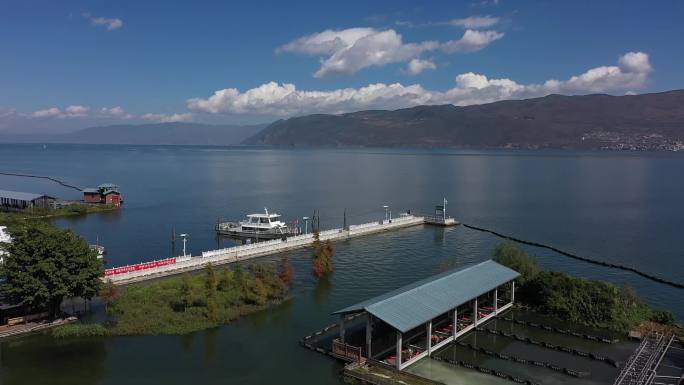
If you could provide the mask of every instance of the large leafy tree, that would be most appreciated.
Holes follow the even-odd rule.
[[[9,254],[0,268],[0,276],[5,279],[0,286],[0,292],[14,303],[24,305],[34,310],[47,309],[53,317],[58,314],[60,305],[65,297],[79,297],[89,300],[98,294],[102,285],[100,278],[103,274],[103,262],[97,258],[97,252],[91,249],[84,239],[69,230],[61,230],[43,223],[36,223],[15,229],[12,233],[13,242],[5,247]]]

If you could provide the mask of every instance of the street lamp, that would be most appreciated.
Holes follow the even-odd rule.
[[[180,235],[180,236],[183,240],[183,257],[186,257],[186,244],[187,238],[189,235],[185,233],[181,234]]]
[[[383,207],[385,210],[385,220],[388,220],[388,210],[389,206],[387,205],[383,205]]]
[[[308,232],[308,223],[309,217],[303,217],[302,220],[304,221],[305,225],[305,229],[304,234],[307,234]]]

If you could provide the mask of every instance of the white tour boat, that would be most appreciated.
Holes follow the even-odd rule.
[[[276,213],[271,213],[265,208],[263,213],[247,214],[247,219],[239,222],[218,222],[215,229],[218,235],[222,235],[239,238],[245,238],[258,240],[263,239],[273,239],[284,238],[292,235],[296,235],[296,232],[291,231],[288,227],[286,223],[280,220],[281,216]]]

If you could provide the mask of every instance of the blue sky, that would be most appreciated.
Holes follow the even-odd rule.
[[[309,2],[145,1],[7,1],[0,5],[0,38],[4,47],[0,67],[0,132],[63,131],[97,124],[190,121],[218,123],[264,122],[309,113],[338,113],[369,108],[399,108],[422,104],[475,104],[504,99],[534,97],[550,93],[579,94],[602,92],[620,95],[684,88],[684,52],[682,48],[684,1],[542,1],[486,0],[430,2],[386,1]]]

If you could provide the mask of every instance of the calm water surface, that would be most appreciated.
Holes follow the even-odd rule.
[[[684,222],[684,156],[678,154],[396,150],[283,150],[193,147],[79,146],[0,145],[0,170],[56,176],[84,188],[111,181],[122,186],[126,206],[121,212],[55,220],[58,226],[71,228],[94,242],[97,238],[107,249],[110,266],[169,256],[171,227],[190,234],[188,249],[194,254],[218,246],[212,230],[217,217],[238,218],[266,207],[282,213],[288,221],[311,215],[314,209],[320,209],[322,227],[341,227],[345,207],[349,223],[363,223],[384,216],[382,205],[389,204],[394,214],[404,210],[427,211],[446,196],[450,213],[464,221],[562,248],[597,259],[631,265],[672,280],[683,281],[684,270],[680,241]],[[130,337],[57,341],[45,334],[0,342],[0,384],[141,384],[145,383],[338,384],[340,366],[328,358],[298,347],[297,339],[335,320],[329,314],[339,308],[437,272],[443,266],[459,265],[489,259],[499,239],[463,228],[444,229],[419,227],[337,243],[336,271],[328,281],[314,282],[309,273],[309,252],[291,252],[297,273],[293,299],[279,306],[216,329],[178,337]],[[546,251],[530,248],[544,267],[631,286],[649,303],[671,310],[684,320],[683,291],[656,284],[628,273],[587,265]],[[42,192],[66,198],[78,198],[79,193],[45,181],[0,176],[0,189]]]

